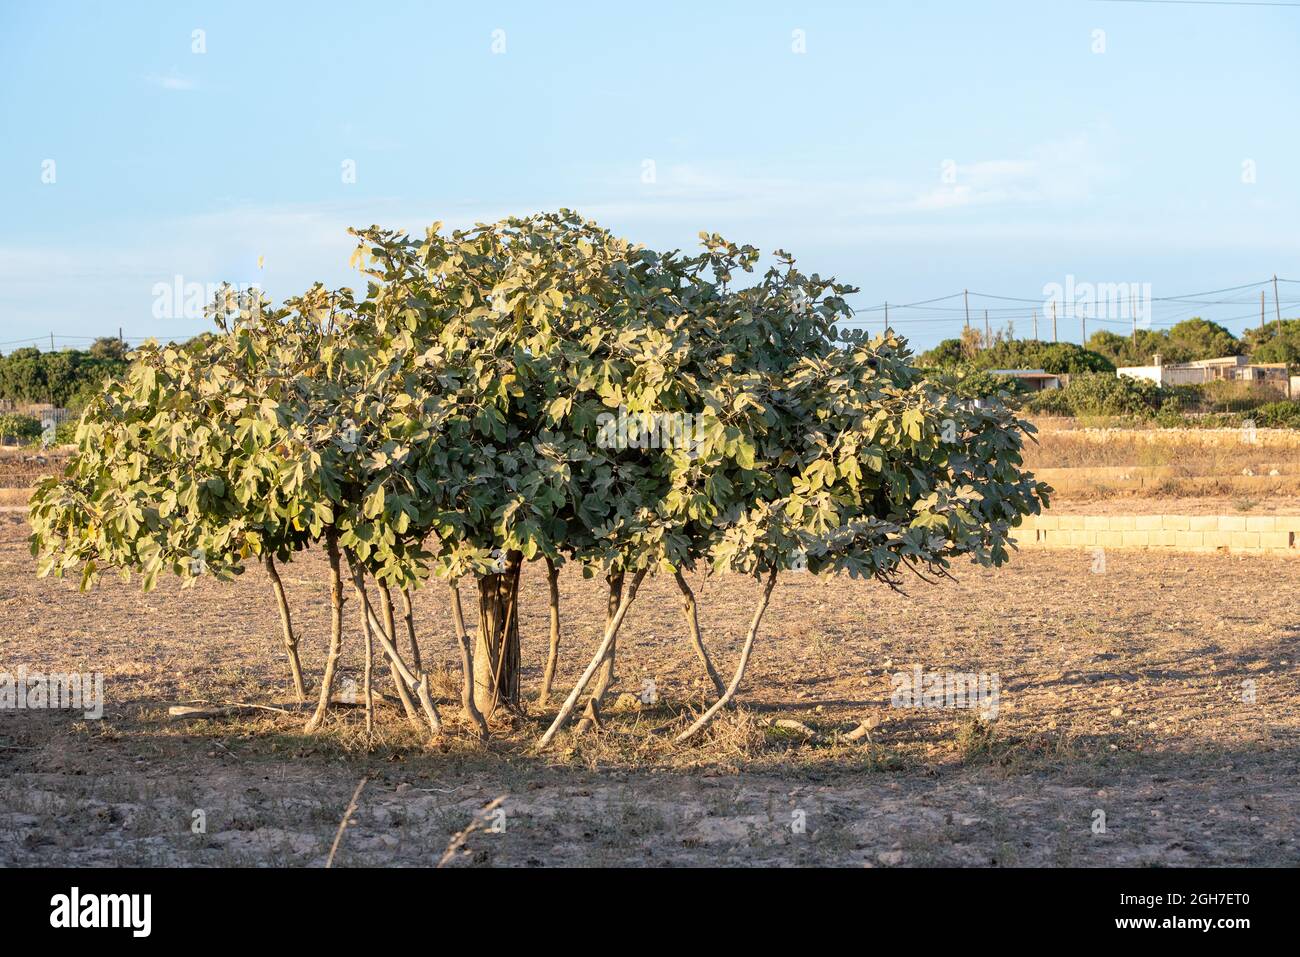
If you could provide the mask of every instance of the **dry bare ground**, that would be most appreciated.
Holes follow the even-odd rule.
[[[1299,624],[1285,560],[1113,552],[1099,575],[1087,553],[1021,554],[1001,571],[960,568],[960,581],[931,587],[915,580],[907,598],[876,584],[786,575],[780,582],[736,712],[724,716],[699,746],[672,746],[669,738],[705,703],[705,683],[686,642],[675,588],[665,579],[647,583],[621,637],[616,707],[602,732],[562,736],[555,751],[536,755],[531,745],[549,714],[537,711],[482,746],[457,733],[431,749],[386,705],[369,748],[357,712],[336,710],[322,736],[304,737],[301,717],[278,715],[185,723],[168,720],[168,705],[285,700],[289,684],[272,599],[260,569],[229,586],[207,581],[186,592],[169,580],[148,596],[114,579],[83,595],[71,583],[34,579],[20,516],[0,514],[0,671],[103,671],[107,704],[102,722],[58,711],[0,711],[0,863],[8,865],[323,865],[356,784],[369,777],[333,865],[432,865],[485,804],[504,794],[503,814],[469,835],[454,865],[1296,865],[1300,694],[1294,665]],[[918,664],[928,671],[996,673],[1001,684],[998,716],[986,724],[966,710],[890,708],[891,675]],[[726,672],[735,660],[757,586],[731,576],[701,585],[705,637]],[[557,688],[572,682],[596,643],[605,603],[595,583],[564,575],[564,653]],[[328,628],[322,558],[313,554],[284,569],[310,669],[319,672]],[[522,616],[527,679],[535,687],[543,664],[547,623],[545,575],[525,575]],[[441,591],[425,590],[416,608],[424,652],[449,670],[456,659]],[[345,675],[359,677],[359,639],[350,614]],[[440,688],[444,716],[457,725],[449,672]],[[843,736],[865,719],[879,724],[855,743]],[[651,680],[659,697],[653,706],[639,700]],[[196,810],[205,815],[206,833],[193,833]]]

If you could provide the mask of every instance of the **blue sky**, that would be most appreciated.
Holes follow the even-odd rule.
[[[1300,8],[1074,0],[881,0],[857,3],[660,2],[656,3],[77,3],[5,1],[0,19],[0,352],[31,338],[71,347],[103,334],[181,339],[205,328],[203,319],[158,316],[159,283],[259,283],[278,299],[318,281],[350,284],[348,226],[375,223],[419,231],[434,219],[457,225],[568,205],[649,246],[694,249],[700,229],[797,255],[803,267],[860,285],[861,320],[878,329],[885,300],[897,327],[921,348],[961,329],[961,298],[903,310],[897,306],[966,289],[1013,299],[971,298],[975,321],[1012,319],[1023,336],[1049,282],[1150,282],[1155,326],[1200,313],[1238,330],[1257,321],[1260,286],[1179,302],[1164,298],[1300,274],[1300,57]],[[1282,314],[1300,316],[1300,283],[1281,284]],[[1077,323],[1062,321],[1061,338],[1079,338]],[[344,182],[344,161],[355,163],[355,182]]]

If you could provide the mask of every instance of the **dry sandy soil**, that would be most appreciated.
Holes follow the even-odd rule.
[[[432,865],[488,801],[506,795],[497,833],[473,832],[453,865],[1300,865],[1300,688],[1294,663],[1299,630],[1290,563],[1277,559],[1113,553],[1099,575],[1085,552],[1022,553],[1000,571],[958,568],[960,581],[930,586],[914,580],[906,598],[877,584],[786,575],[779,583],[738,709],[697,745],[673,746],[668,739],[706,701],[699,668],[685,643],[676,591],[662,578],[645,586],[621,638],[617,692],[637,694],[653,679],[659,702],[642,706],[627,697],[602,732],[562,736],[555,751],[539,755],[531,748],[548,715],[539,712],[480,746],[459,731],[450,671],[441,677],[442,709],[454,732],[435,747],[418,738],[394,707],[381,708],[376,739],[367,743],[358,711],[336,710],[323,735],[304,737],[301,717],[265,712],[262,717],[190,722],[168,720],[169,704],[284,701],[288,681],[271,594],[260,569],[229,585],[206,581],[185,592],[170,580],[149,595],[114,579],[83,595],[71,583],[35,579],[20,515],[0,515],[0,671],[103,671],[107,704],[102,722],[61,711],[0,711],[0,865],[322,865],[357,782],[368,778],[334,864]],[[997,718],[983,723],[970,710],[892,708],[890,676],[917,663],[929,671],[996,673],[1001,687]],[[732,668],[757,587],[741,578],[721,578],[700,586],[706,639],[723,669]],[[597,585],[574,574],[563,579],[565,653],[559,686],[571,684],[595,643],[605,601]],[[313,554],[284,569],[311,674],[322,665],[327,616],[323,560]],[[545,576],[526,574],[522,615],[527,695],[533,695],[545,649]],[[428,589],[417,600],[423,651],[450,669],[454,656],[442,592]],[[345,674],[357,675],[360,644],[350,616]],[[879,721],[867,738],[851,743],[841,736],[864,720]],[[207,831],[191,830],[200,809]]]

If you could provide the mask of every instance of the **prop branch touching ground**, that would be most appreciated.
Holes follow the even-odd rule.
[[[384,629],[396,647],[397,637],[391,591],[385,583],[376,578],[376,583],[380,596],[383,615]],[[419,731],[420,727],[419,718],[406,686],[395,664],[390,659],[390,671],[409,723]],[[412,658],[415,672],[421,672],[419,653],[414,641],[413,625],[409,617],[409,604],[407,623],[413,649]]]
[[[368,601],[363,597],[365,604],[365,612],[385,651],[396,670],[398,678],[406,683],[413,690],[433,734],[438,735],[442,733],[441,719],[428,691],[427,673],[421,672],[417,675],[405,663],[392,637],[386,630]]]
[[[777,568],[773,567],[764,586],[759,603],[755,611],[741,652],[739,664],[731,681],[719,699],[686,730],[675,739],[675,743],[681,743],[690,739],[711,722],[720,710],[726,707],[734,696],[744,676],[761,620],[769,603],[777,575]]]
[[[614,679],[617,648],[617,638],[609,646],[599,672],[595,679],[595,686],[588,700],[584,714],[577,727],[578,733],[583,733],[592,727],[600,725],[600,707]],[[608,590],[606,628],[612,620],[620,605],[624,586],[625,574],[621,570],[610,574],[607,578]]]
[[[477,707],[474,697],[474,676],[471,641],[465,631],[463,611],[457,581],[451,580],[449,584],[454,630],[460,654],[462,670],[462,706],[465,717],[471,723],[480,739],[486,739],[489,735],[488,725]]]
[[[347,556],[355,596],[358,602],[358,607],[364,640],[364,675],[363,684],[365,728],[368,736],[373,733],[374,713],[373,680],[373,638],[372,629],[367,613],[369,605],[361,572],[353,555],[349,552]]]
[[[326,531],[326,546],[330,570],[331,608],[331,637],[317,708],[305,727],[307,732],[315,732],[323,721],[332,695],[338,660],[341,654],[343,605],[341,562],[337,533],[332,527]]]
[[[616,638],[618,630],[646,574],[647,569],[641,569],[636,574],[631,584],[624,593],[613,619],[608,623],[602,642],[577,683],[564,702],[558,714],[539,743],[539,748],[548,747],[560,729],[567,723],[573,712],[579,699],[604,661]]]
[[[298,652],[297,639],[293,629],[290,611],[284,587],[271,553],[268,551],[263,554],[263,563],[270,579],[276,599],[282,626],[282,639],[288,658],[296,697],[299,702],[306,701],[306,689]]]
[[[543,675],[538,701],[540,707],[547,707],[558,659],[560,636],[560,616],[558,580],[559,570],[552,559],[547,556],[546,561],[548,577],[550,625],[548,656]]]
[[[692,647],[704,667],[709,678],[720,696],[725,693],[725,688],[711,660],[703,643],[698,618],[696,596],[679,568],[675,573],[675,579],[682,593],[684,602],[684,614],[686,618]]]

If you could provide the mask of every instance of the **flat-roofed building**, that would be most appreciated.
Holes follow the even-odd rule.
[[[1046,372],[1040,369],[988,369],[988,374],[1012,377],[1023,381],[1031,391],[1041,391],[1061,388],[1063,384],[1063,376]]]
[[[1153,355],[1153,365],[1117,368],[1117,375],[1150,380],[1161,386],[1200,385],[1215,381],[1236,381],[1257,383],[1273,389],[1283,396],[1291,395],[1291,384],[1286,363],[1251,363],[1247,356],[1232,356],[1181,363],[1163,363],[1161,354]]]

